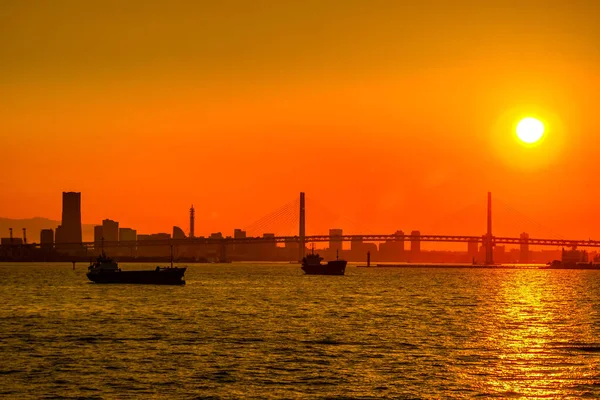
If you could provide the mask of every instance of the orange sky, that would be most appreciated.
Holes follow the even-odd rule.
[[[309,233],[332,227],[380,232],[419,229],[424,232],[478,234],[485,231],[485,201],[487,190],[531,220],[512,218],[499,207],[495,220],[496,234],[515,235],[526,229],[534,237],[548,233],[532,220],[566,237],[600,237],[597,176],[598,99],[600,95],[600,5],[595,1],[427,1],[413,2],[322,1],[222,2],[210,5],[150,1],[108,2],[37,2],[5,1],[0,4],[0,138],[1,142],[0,217],[21,218],[39,216],[60,219],[61,191],[82,191],[83,221],[92,224],[109,217],[142,233],[171,230],[172,224],[187,228],[187,210],[192,203],[197,207],[197,235],[242,228],[293,199],[302,190],[316,202],[330,208],[331,214],[307,211]],[[535,114],[546,123],[547,134],[543,144],[529,149],[515,143],[513,127],[519,117]],[[344,219],[331,219],[332,212],[356,223],[356,227],[344,226]]]

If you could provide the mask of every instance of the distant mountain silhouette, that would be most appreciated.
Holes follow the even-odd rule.
[[[23,228],[27,228],[27,239],[29,243],[40,243],[40,231],[43,229],[51,229],[55,230],[58,225],[60,225],[60,221],[56,221],[41,217],[37,217],[26,219],[13,219],[0,217],[0,237],[9,237],[9,228],[13,228],[13,236],[21,238]],[[93,241],[93,224],[82,224],[82,233],[84,241]]]

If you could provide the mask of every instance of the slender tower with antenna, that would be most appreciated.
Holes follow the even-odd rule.
[[[194,233],[195,227],[195,210],[193,204],[192,205],[189,211],[190,213],[190,219],[189,236],[190,238],[194,238],[195,236],[195,231]]]

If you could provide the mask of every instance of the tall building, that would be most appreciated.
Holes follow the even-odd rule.
[[[190,238],[194,238],[195,236],[195,210],[193,204],[190,209],[190,221],[189,234]]]
[[[119,238],[119,222],[108,219],[102,220],[102,232],[105,244],[108,242],[118,242]]]
[[[79,244],[82,243],[81,209],[81,192],[63,192],[62,205],[62,218],[60,228],[60,235],[57,230],[56,239],[57,242],[66,243],[75,243]]]
[[[52,249],[54,246],[54,231],[51,229],[42,229],[40,233],[40,244],[42,249]]]

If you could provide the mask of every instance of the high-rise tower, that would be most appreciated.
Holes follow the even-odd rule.
[[[189,211],[190,211],[190,219],[189,236],[190,238],[194,238],[195,236],[195,231],[194,233],[195,227],[195,210],[193,205],[192,205]]]
[[[82,243],[81,207],[81,192],[63,192],[62,205],[62,218],[60,230],[60,242],[78,244]]]

